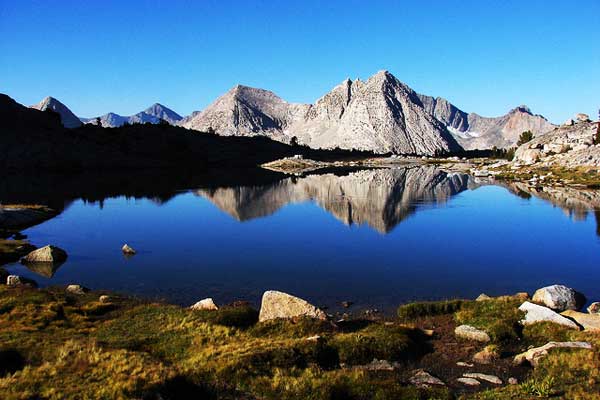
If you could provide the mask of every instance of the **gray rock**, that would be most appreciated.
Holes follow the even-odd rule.
[[[130,246],[128,244],[124,244],[121,249],[123,253],[128,255],[132,255],[136,254],[136,250],[134,249]]]
[[[313,305],[302,299],[280,291],[267,291],[263,294],[259,316],[259,321],[262,322],[268,320],[281,318],[285,319],[297,317],[305,317],[326,320],[327,316],[323,311]]]
[[[461,325],[456,327],[454,332],[457,337],[468,340],[472,340],[482,342],[488,342],[491,340],[489,336],[485,331],[481,330],[469,325]]]
[[[24,263],[61,263],[67,260],[67,253],[63,250],[55,246],[48,245],[31,252],[20,260]]]
[[[578,325],[569,319],[564,317],[550,309],[549,308],[528,302],[524,302],[518,309],[526,313],[525,319],[521,321],[522,324],[527,325],[533,324],[539,322],[551,322],[566,326],[567,327],[575,329],[579,329]]]
[[[392,371],[396,369],[395,365],[386,360],[379,360],[375,359],[370,363],[365,365],[355,366],[354,369],[358,369],[372,371]]]
[[[567,310],[579,310],[585,302],[585,297],[571,288],[561,285],[552,285],[538,289],[534,294],[532,300],[534,302],[543,304],[549,308],[559,312]]]
[[[463,367],[470,368],[474,366],[474,364],[470,363],[462,362],[460,361],[455,364],[458,366]]]
[[[66,287],[66,291],[70,293],[78,295],[82,295],[89,291],[90,290],[78,284],[71,284]]]
[[[409,382],[414,385],[419,387],[442,386],[446,384],[438,378],[423,370],[419,368],[419,370],[414,371],[413,376],[409,378]]]
[[[486,381],[495,384],[500,385],[502,384],[502,380],[496,376],[487,374],[479,373],[465,373],[464,372],[463,377]]]
[[[112,298],[110,296],[106,295],[101,295],[99,298],[99,302],[102,303],[107,304],[112,302]]]
[[[550,350],[557,348],[589,349],[592,349],[592,344],[585,342],[550,342],[542,346],[530,349],[525,352],[515,356],[514,361],[513,361],[515,365],[521,365],[527,362],[534,367],[538,364],[540,360],[548,354]]]
[[[214,311],[218,310],[218,307],[214,302],[212,298],[206,298],[204,299],[199,301],[190,307],[191,309],[196,310],[209,310]]]
[[[514,385],[518,384],[518,380],[516,378],[512,377],[511,376],[508,380],[508,382],[510,385]]]
[[[483,301],[492,299],[491,297],[486,294],[482,293],[474,300],[479,301]]]
[[[572,310],[566,310],[560,314],[573,320],[578,324],[583,327],[584,331],[596,332],[600,332],[600,314],[591,314],[583,313]]]
[[[590,304],[587,309],[588,313],[593,314],[600,314],[600,302],[594,302]]]
[[[480,383],[477,379],[464,377],[461,377],[456,379],[456,381],[465,385],[470,386],[479,386],[480,384]]]

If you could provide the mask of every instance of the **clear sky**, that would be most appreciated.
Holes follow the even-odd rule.
[[[128,116],[158,101],[184,115],[203,108],[237,83],[269,89],[291,102],[312,102],[347,77],[364,79],[384,68],[419,92],[447,98],[463,110],[487,116],[497,116],[520,104],[527,104],[534,111],[559,124],[576,112],[586,112],[596,119],[600,101],[600,0],[562,1],[556,0],[484,1],[456,0],[402,1],[223,1],[94,1],[66,0],[56,1],[0,0],[0,91],[29,106],[50,94],[65,103],[79,116],[90,117],[111,111]]]

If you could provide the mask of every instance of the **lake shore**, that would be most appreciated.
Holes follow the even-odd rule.
[[[599,357],[600,333],[566,327],[549,321],[521,326],[524,313],[517,308],[528,299],[522,294],[492,298],[415,303],[399,306],[396,318],[365,318],[335,321],[298,317],[258,322],[259,312],[243,302],[222,306],[215,310],[197,310],[75,287],[38,289],[24,286],[8,287],[0,284],[0,373],[0,388],[7,399],[22,399],[37,395],[52,398],[77,398],[102,395],[112,398],[176,399],[194,395],[209,398],[321,399],[336,396],[353,399],[387,398],[508,399],[553,396],[565,398],[592,398],[600,389],[600,376],[596,367]],[[594,349],[553,350],[533,366],[516,364],[515,356],[533,347],[542,346],[552,341],[574,341],[590,343]],[[467,325],[484,334],[484,338],[460,334],[456,327]]]

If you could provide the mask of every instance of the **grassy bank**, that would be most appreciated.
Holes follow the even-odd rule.
[[[599,398],[589,393],[600,392],[597,351],[563,351],[550,354],[535,370],[512,366],[511,355],[532,345],[541,345],[552,339],[583,339],[600,344],[599,336],[542,325],[520,329],[518,322],[521,316],[517,309],[520,301],[510,298],[483,301],[421,303],[400,307],[398,318],[376,321],[358,320],[336,323],[304,319],[257,322],[258,312],[244,304],[223,307],[217,311],[196,311],[167,304],[151,303],[125,297],[114,296],[99,302],[100,292],[77,295],[68,293],[62,288],[40,289],[2,287],[0,292],[0,390],[3,399],[46,398],[50,399],[121,398],[172,399],[195,398],[268,399],[377,399],[526,398],[549,394],[572,398]],[[467,361],[484,346],[458,339],[453,334],[454,326],[466,322],[489,332],[500,359],[492,365],[476,366],[467,370],[456,365],[456,361]],[[462,373],[476,371],[496,374],[505,382],[511,376],[518,377],[522,384],[497,387],[485,384],[472,390],[455,382]],[[424,368],[447,383],[444,387],[420,388],[409,383],[415,368]],[[389,361],[394,368],[382,370],[369,366],[373,359]]]

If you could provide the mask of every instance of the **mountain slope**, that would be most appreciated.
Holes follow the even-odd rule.
[[[513,147],[516,143],[521,133],[528,130],[536,136],[543,134],[555,128],[547,119],[540,115],[533,114],[527,106],[522,105],[510,111],[505,115],[497,117],[483,117],[475,113],[466,113],[444,99],[439,97],[435,98],[423,95],[418,95],[426,111],[445,125],[465,149],[486,149],[494,147],[502,148]]]
[[[424,154],[429,155],[459,150],[460,147],[445,126],[424,110],[417,94],[386,71],[380,71],[365,82],[345,80],[313,105],[287,103],[270,91],[238,85],[219,98],[206,109],[183,120],[180,124],[189,129],[204,131],[214,130],[218,135],[235,136],[252,136],[263,135],[279,141],[290,142],[294,138],[301,144],[323,149],[336,148],[362,150],[380,153]]]
[[[35,105],[29,106],[40,111],[52,110],[60,115],[61,122],[65,128],[75,128],[81,126],[82,124],[78,117],[73,114],[68,107],[56,99],[52,97],[48,96],[42,100],[42,101]]]

